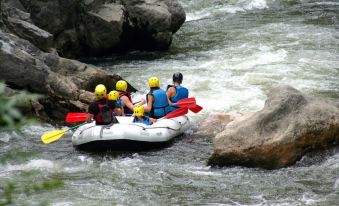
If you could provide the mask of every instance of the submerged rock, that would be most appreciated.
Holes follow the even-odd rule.
[[[299,91],[289,86],[279,86],[271,90],[269,94],[264,107],[261,111],[255,113],[249,117],[236,120],[227,125],[225,130],[217,135],[214,140],[214,152],[209,159],[208,164],[221,166],[238,165],[250,167],[259,167],[269,169],[274,169],[292,165],[305,154],[310,151],[325,149],[339,143],[339,108],[335,103],[317,98],[306,96]]]

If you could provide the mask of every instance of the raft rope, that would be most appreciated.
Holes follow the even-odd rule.
[[[87,128],[86,128],[79,133],[80,134],[86,130],[96,126],[102,126],[100,130],[100,138],[102,138],[102,134],[104,129],[110,129],[110,127],[118,123],[112,123],[108,125],[94,125]],[[180,131],[181,126],[179,129],[175,129],[170,127],[152,127],[146,128],[143,126],[135,124],[127,124],[130,125],[137,126],[142,128],[143,130],[152,129],[161,129],[161,128],[165,129],[169,129],[175,131]],[[184,124],[183,125],[180,121],[179,123],[182,127]],[[176,120],[170,119],[168,119],[174,121]]]

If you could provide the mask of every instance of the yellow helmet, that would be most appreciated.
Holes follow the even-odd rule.
[[[102,84],[100,84],[96,86],[95,90],[95,94],[98,99],[102,99],[105,98],[106,94],[106,87]]]
[[[119,80],[116,84],[116,90],[126,92],[127,88],[127,82],[123,80]]]
[[[114,101],[118,100],[119,96],[119,92],[117,91],[111,91],[108,95],[108,99],[110,100],[114,100]]]
[[[139,106],[135,106],[133,109],[133,113],[135,117],[136,116],[140,117],[144,116],[144,107],[140,105]]]
[[[154,87],[160,87],[159,80],[159,78],[155,77],[151,77],[150,79],[149,77],[148,84],[149,82],[149,87],[153,88]]]

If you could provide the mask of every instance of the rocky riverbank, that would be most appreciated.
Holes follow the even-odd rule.
[[[108,1],[100,0],[54,1],[47,1],[3,0],[0,4],[0,67],[1,79],[10,87],[14,89],[25,89],[35,93],[42,94],[46,96],[31,103],[36,114],[44,119],[63,120],[66,113],[70,111],[83,111],[94,97],[92,92],[96,84],[103,83],[110,89],[114,89],[115,82],[122,78],[119,76],[92,66],[65,57],[95,56],[123,50],[138,49],[154,50],[167,49],[171,42],[173,34],[178,30],[185,20],[185,13],[178,1],[168,0],[151,1],[135,0]],[[131,85],[130,90],[136,91]]]

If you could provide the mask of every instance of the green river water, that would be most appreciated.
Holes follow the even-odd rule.
[[[43,132],[54,130],[53,126],[45,124],[26,126],[19,130],[0,132],[0,205],[174,205],[339,205],[339,147],[325,152],[304,156],[295,166],[272,171],[235,167],[211,168],[206,165],[206,161],[213,151],[211,136],[202,137],[195,134],[199,129],[198,124],[212,112],[253,112],[262,109],[268,91],[275,85],[281,83],[290,85],[310,95],[327,98],[339,103],[339,1],[335,0],[208,0],[181,0],[186,12],[186,22],[175,35],[170,50],[165,52],[132,52],[125,54],[87,60],[89,62],[120,75],[130,82],[139,90],[135,95],[136,99],[143,97],[147,91],[147,79],[151,76],[159,76],[162,88],[171,82],[171,77],[174,72],[181,71],[184,75],[184,85],[190,89],[190,95],[196,97],[198,103],[204,107],[203,111],[197,114],[189,114],[192,121],[192,128],[169,147],[156,151],[122,153],[108,152],[100,154],[81,152],[72,147],[69,133],[53,144],[43,145],[39,139]]]

